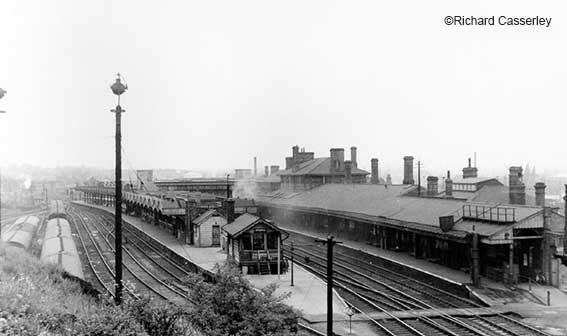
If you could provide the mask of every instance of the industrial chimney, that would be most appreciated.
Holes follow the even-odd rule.
[[[258,176],[257,175],[257,157],[254,157],[254,177]]]
[[[512,204],[525,205],[525,186],[522,180],[522,167],[513,166],[509,168],[509,203]]]
[[[436,176],[428,176],[427,179],[427,195],[430,196],[434,196],[438,194],[438,177]]]
[[[378,164],[379,162],[377,158],[372,158],[371,161],[371,183],[374,184],[378,184],[379,182],[379,177]]]
[[[463,168],[463,179],[470,178],[477,178],[478,176],[478,170],[476,167],[472,167],[471,164],[471,158],[468,158],[468,167]]]
[[[345,166],[345,182],[348,183],[352,183],[352,168],[353,164],[352,161],[348,160],[344,162]]]
[[[542,182],[539,182],[534,185],[535,190],[535,200],[536,206],[545,207],[545,192],[546,184]]]
[[[233,222],[235,218],[235,203],[234,199],[230,198],[226,200],[226,212],[227,224],[229,224]]]
[[[351,158],[352,166],[353,168],[357,168],[357,147],[353,146],[351,148]]]
[[[414,182],[413,173],[413,160],[414,160],[413,156],[404,156],[404,175],[403,184],[406,184],[413,185],[415,181]]]
[[[445,181],[445,193],[446,197],[452,197],[453,187],[453,182],[450,176],[450,171],[447,171],[447,177]]]

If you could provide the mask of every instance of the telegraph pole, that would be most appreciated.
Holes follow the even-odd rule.
[[[322,240],[318,239],[314,241],[317,242],[322,243],[327,245],[327,336],[333,336],[333,308],[332,304],[333,292],[333,246],[336,244],[340,244],[343,242],[335,241],[334,242],[334,238],[331,234],[326,240]]]
[[[122,277],[122,218],[121,214],[122,208],[122,195],[121,172],[121,114],[126,111],[122,109],[120,105],[120,95],[126,91],[127,86],[121,83],[120,73],[118,74],[115,82],[111,87],[114,94],[118,96],[118,103],[115,109],[110,111],[115,113],[116,128],[115,143],[115,154],[116,158],[115,177],[115,302],[120,305],[122,301],[122,292],[123,288]]]

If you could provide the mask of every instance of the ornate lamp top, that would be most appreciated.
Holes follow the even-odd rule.
[[[118,72],[117,77],[115,83],[110,86],[110,87],[112,91],[115,95],[119,96],[125,92],[128,88],[128,86],[121,83],[121,76]]]

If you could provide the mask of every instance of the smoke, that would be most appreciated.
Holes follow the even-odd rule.
[[[256,185],[253,180],[249,179],[244,179],[240,180],[237,180],[234,186],[233,192],[233,196],[235,197],[242,198],[255,198],[256,194]]]
[[[26,176],[24,179],[23,186],[24,184],[25,189],[29,189],[31,187],[32,181],[30,177]]]

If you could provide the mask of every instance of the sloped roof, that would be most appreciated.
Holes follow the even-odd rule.
[[[281,232],[287,235],[286,231],[274,225],[271,221],[246,213],[237,218],[231,223],[227,224],[222,227],[222,230],[226,232],[229,236],[236,237],[258,223],[266,224],[276,230]]]
[[[509,203],[509,187],[502,185],[486,185],[476,192],[470,200],[476,202],[489,202],[507,204]],[[527,193],[525,197],[526,201],[526,205],[535,205],[535,197]]]
[[[279,175],[283,176],[290,175],[329,175],[327,176],[336,175],[343,175],[346,173],[344,171],[338,172],[331,172],[331,160],[330,156],[325,158],[316,158],[299,164],[299,168],[294,172],[291,168],[283,171]],[[353,165],[351,173],[353,175],[366,175],[371,174],[364,170],[357,168],[356,169]]]
[[[503,184],[495,178],[491,177],[487,177],[465,178],[457,178],[459,177],[452,179],[452,182],[455,183],[460,183],[475,184],[483,182],[495,180],[497,183]]]
[[[198,225],[207,220],[207,219],[215,214],[220,215],[215,209],[210,209],[199,216],[192,222]]]
[[[497,204],[479,203],[472,203],[461,200],[457,200],[428,197],[419,197],[403,196],[409,191],[413,190],[416,186],[398,185],[392,185],[387,188],[383,185],[361,184],[350,185],[340,184],[325,184],[307,191],[295,192],[292,196],[279,194],[274,197],[259,197],[258,201],[264,203],[270,203],[278,206],[291,207],[301,210],[315,210],[319,212],[338,213],[376,221],[385,221],[394,220],[396,224],[441,234],[442,232],[439,226],[439,216],[454,215],[458,218],[464,204],[495,206]],[[539,212],[542,208],[511,205],[515,210],[517,222]],[[457,234],[457,230],[450,231],[453,235]],[[465,233],[470,231],[463,227]]]

